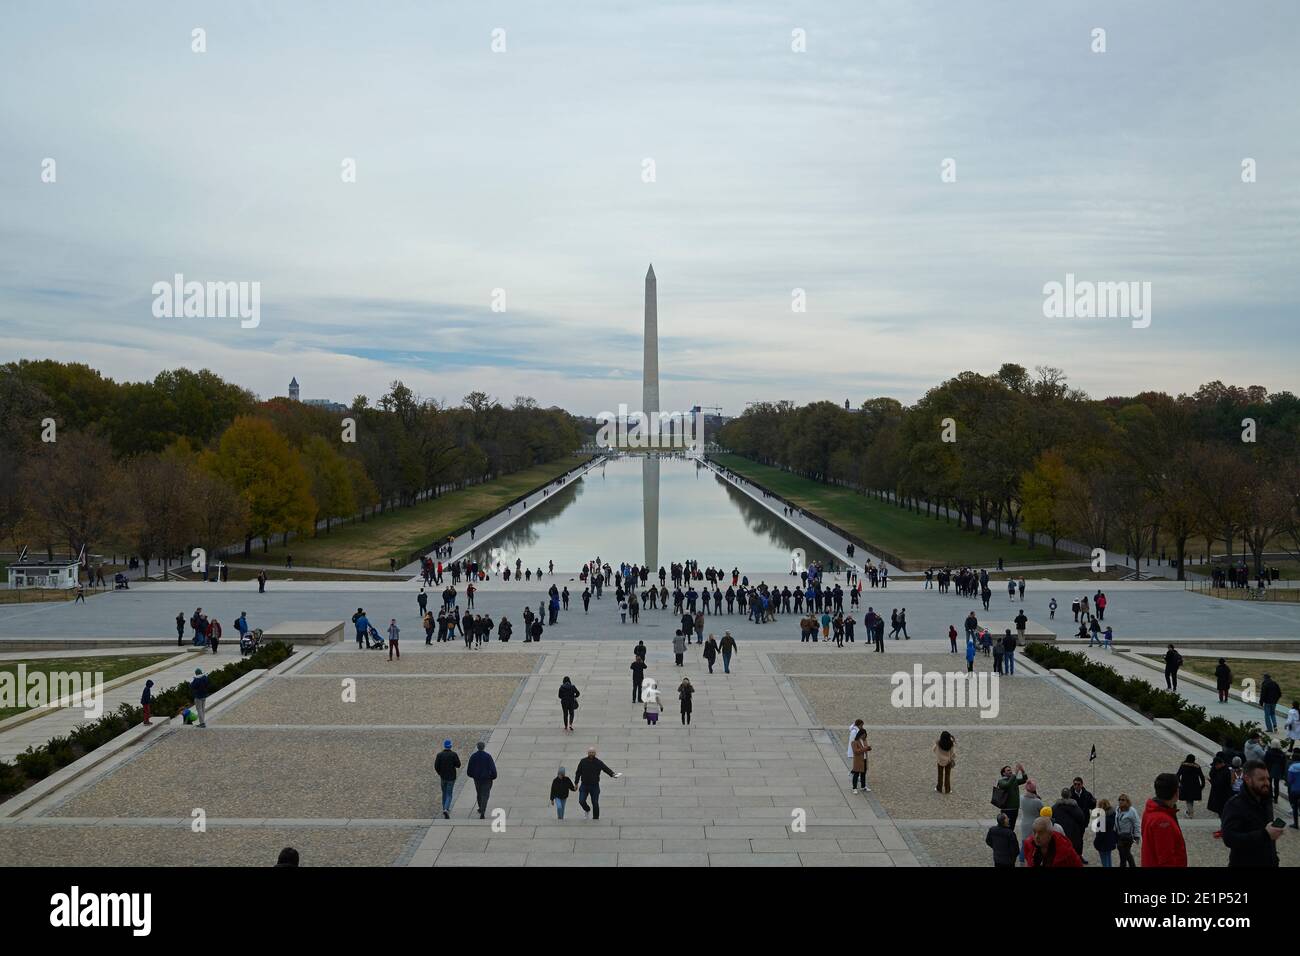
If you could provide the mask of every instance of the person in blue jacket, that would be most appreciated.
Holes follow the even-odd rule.
[[[976,655],[976,644],[972,636],[968,634],[966,646],[966,660],[968,673],[973,672],[973,666]]]
[[[151,710],[153,699],[153,695],[152,690],[154,683],[151,679],[147,680],[141,696],[141,704],[143,711],[144,718],[142,723],[146,725],[151,724]]]
[[[205,716],[206,700],[210,693],[210,680],[201,668],[195,668],[195,678],[190,682],[198,717],[198,727],[206,727]]]
[[[484,741],[479,741],[475,752],[469,759],[465,774],[475,782],[478,809],[480,819],[484,819],[486,808],[493,782],[497,777],[497,771],[493,758],[486,751]]]

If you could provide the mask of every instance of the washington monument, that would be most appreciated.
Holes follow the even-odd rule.
[[[643,398],[641,411],[648,416],[652,416],[660,410],[657,331],[657,289],[655,273],[651,264],[645,277],[644,310]]]
[[[658,354],[657,343],[657,297],[656,278],[651,264],[645,278],[644,328],[643,391],[642,413],[647,416],[654,416],[660,411],[659,400]],[[658,566],[658,547],[660,464],[656,456],[652,454],[642,458],[644,551],[646,564],[652,569]]]

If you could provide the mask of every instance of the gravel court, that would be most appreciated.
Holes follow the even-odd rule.
[[[471,677],[395,675],[348,677],[310,675],[267,678],[266,685],[221,713],[222,725],[308,726],[392,726],[407,725],[431,727],[443,724],[496,725],[521,683],[520,677]]]
[[[1027,675],[1007,677],[989,674],[984,678],[989,697],[980,699],[979,682],[973,692],[963,672],[954,670],[966,705],[960,708],[948,707],[894,706],[894,682],[886,675],[840,676],[797,676],[792,679],[822,722],[831,728],[847,727],[859,718],[865,720],[868,727],[917,725],[928,726],[952,723],[974,726],[1058,725],[1063,726],[1109,725],[1114,722],[1095,709],[1059,690],[1053,680]],[[915,693],[915,674],[911,667],[899,669],[908,678],[905,687],[910,695]],[[994,679],[997,683],[996,714],[993,709],[991,692]]]
[[[307,821],[297,826],[249,826],[209,820],[206,832],[194,833],[189,819],[166,825],[122,821],[53,825],[49,823],[0,824],[0,859],[13,866],[164,866],[168,867],[217,866],[267,866],[273,864],[280,847],[292,846],[300,852],[302,866],[394,866],[413,850],[411,843],[424,831],[414,822],[401,825],[371,826],[317,826]]]
[[[221,728],[211,723],[208,729],[180,728],[144,749],[131,760],[71,795],[47,814],[64,817],[152,817],[189,818],[194,808],[203,808],[209,818],[260,820],[319,818],[334,820],[365,819],[431,819],[438,799],[431,763],[444,738],[451,738],[464,760],[479,739],[488,739],[489,727],[442,727],[430,729],[275,729]]]

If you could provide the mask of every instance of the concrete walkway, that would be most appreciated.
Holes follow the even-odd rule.
[[[488,802],[493,810],[504,810],[507,827],[497,833],[473,811],[475,792],[468,784],[458,793],[450,821],[434,821],[410,861],[410,865],[621,866],[878,866],[919,865],[903,836],[869,795],[851,793],[843,748],[814,723],[785,676],[772,670],[766,656],[742,649],[725,676],[720,662],[711,676],[694,646],[683,667],[674,667],[671,653],[652,649],[646,662],[663,689],[664,711],[657,726],[646,725],[640,704],[632,702],[629,646],[566,644],[549,646],[540,673],[529,678],[514,708],[487,743],[501,770]],[[561,822],[545,797],[560,765],[570,773],[590,746],[622,778],[601,777],[601,820],[585,819],[575,793]],[[564,733],[555,689],[566,674],[582,689],[575,732]],[[676,688],[686,675],[698,686],[691,726],[681,725]]]
[[[80,725],[116,709],[123,703],[138,705],[145,681],[151,679],[155,684],[155,691],[160,692],[192,678],[195,667],[202,666],[206,672],[239,658],[237,641],[232,652],[221,652],[216,655],[179,652],[171,661],[161,663],[160,668],[136,680],[131,680],[104,692],[101,709],[91,712],[80,706],[63,707],[46,711],[42,715],[0,729],[0,760],[9,761],[30,746],[39,746],[55,736],[66,735]],[[105,656],[121,656],[125,651],[118,649],[103,651],[41,652],[41,658]],[[31,659],[37,655],[29,653],[5,653],[3,659]]]
[[[1210,716],[1222,716],[1234,722],[1254,721],[1263,726],[1264,717],[1260,706],[1243,703],[1240,699],[1231,699],[1227,702],[1219,702],[1216,691],[1199,686],[1186,678],[1187,668],[1180,669],[1177,692],[1191,704],[1204,707]],[[1098,647],[1079,646],[1067,648],[1083,654],[1093,661],[1112,667],[1124,677],[1136,677],[1159,689],[1165,689],[1162,661],[1155,661],[1161,669],[1157,670],[1135,660],[1130,653],[1104,650]],[[1211,655],[1195,655],[1219,657],[1224,655],[1217,653]],[[1247,656],[1232,651],[1232,656]],[[1189,651],[1183,657],[1192,656]],[[1238,681],[1237,690],[1241,687]]]

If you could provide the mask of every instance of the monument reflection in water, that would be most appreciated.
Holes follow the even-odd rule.
[[[624,455],[563,486],[506,529],[471,553],[475,559],[490,566],[521,561],[535,570],[553,560],[558,571],[572,577],[583,564],[597,556],[611,564],[643,561],[652,568],[689,559],[729,569],[735,566],[748,573],[763,572],[770,579],[789,572],[792,549],[803,548],[809,561],[828,560],[830,555],[776,515],[695,462],[679,456]]]

